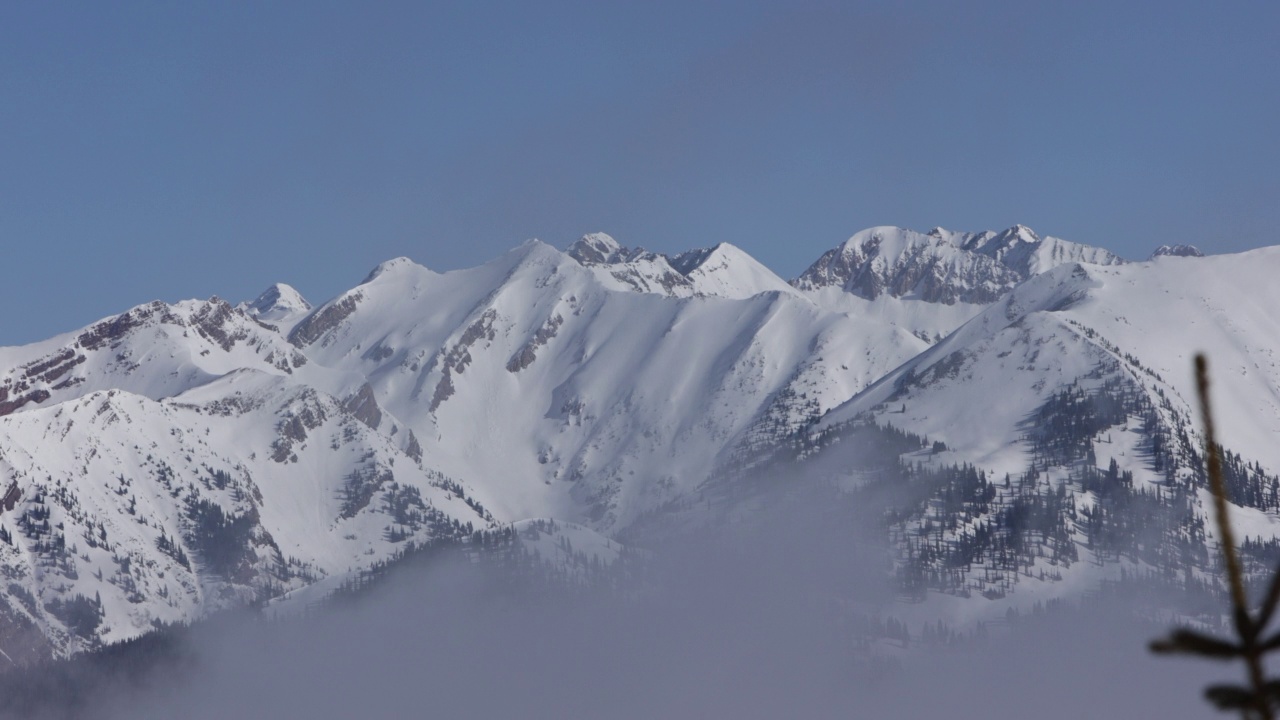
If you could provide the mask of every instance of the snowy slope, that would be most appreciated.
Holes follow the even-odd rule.
[[[976,461],[1011,445],[1017,434],[1013,427],[1058,388],[1094,371],[1104,359],[1122,361],[1135,381],[1169,392],[1179,412],[1190,415],[1195,395],[1190,369],[1194,352],[1207,351],[1215,368],[1221,431],[1231,447],[1280,471],[1280,453],[1273,439],[1280,428],[1280,371],[1274,339],[1280,336],[1274,309],[1280,306],[1280,290],[1268,280],[1280,266],[1280,249],[1267,248],[1236,255],[1207,257],[1161,257],[1151,262],[1118,266],[1064,265],[1023,285],[944,340],[826,418],[823,424],[838,423],[881,404],[919,396],[923,400],[917,415],[901,419],[907,426],[965,450],[966,459]]]
[[[1237,254],[1207,257],[1161,257],[1140,266],[1088,270],[1099,286],[1063,314],[1128,353],[1163,379],[1188,409],[1195,407],[1194,381],[1190,371],[1191,357],[1197,350],[1207,353],[1212,364],[1219,432],[1226,445],[1276,471],[1280,470],[1280,445],[1275,440],[1280,429],[1280,329],[1280,287],[1273,281],[1280,266],[1280,248],[1272,247]]]

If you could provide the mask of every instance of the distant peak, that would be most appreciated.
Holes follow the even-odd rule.
[[[381,263],[371,271],[361,284],[366,284],[385,274],[407,268],[416,266],[416,263],[407,257],[402,256],[385,261]]]
[[[1015,225],[1000,233],[997,236],[998,241],[1008,245],[1012,245],[1020,243],[1036,244],[1041,241],[1040,236],[1027,226],[1020,224]]]
[[[854,234],[839,247],[842,251],[849,252],[857,250],[865,246],[878,244],[888,238],[898,238],[917,234],[909,230],[896,226],[875,226],[860,231]]]
[[[512,259],[517,259],[517,262],[524,262],[531,259],[550,259],[554,261],[563,257],[563,253],[557,248],[537,238],[529,238],[503,256],[508,259],[500,262],[508,262]]]
[[[603,232],[596,232],[594,233],[588,233],[583,236],[580,241],[613,248],[614,249],[619,249],[622,247],[618,241],[608,234]]]
[[[783,280],[739,247],[723,242],[709,248],[694,250],[669,258],[670,266],[690,280],[696,292],[704,295],[731,298],[745,298],[765,292],[794,293],[793,289]]]
[[[600,232],[587,234],[567,248],[567,254],[583,264],[609,264],[625,260],[628,250],[610,235]]]
[[[1194,246],[1183,244],[1176,245],[1162,245],[1153,252],[1149,259],[1165,256],[1186,257],[1204,257],[1204,253]]]
[[[720,242],[710,248],[708,254],[711,255],[720,255],[732,257],[740,257],[738,256],[751,257],[748,253],[737,246],[727,242]]]
[[[668,258],[672,267],[682,274],[687,275],[714,259],[719,259],[719,266],[727,266],[728,264],[746,262],[754,265],[759,263],[747,253],[736,246],[726,242],[722,242],[708,248],[704,248],[687,251]]]
[[[683,275],[688,275],[694,270],[702,265],[715,251],[720,245],[714,247],[690,250],[668,258],[669,262],[674,269]]]
[[[254,316],[266,319],[278,318],[286,314],[307,312],[313,307],[297,290],[288,284],[276,283],[267,288],[254,300],[243,307]]]

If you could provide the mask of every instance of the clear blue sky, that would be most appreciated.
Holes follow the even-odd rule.
[[[532,236],[560,246],[596,229],[662,252],[733,241],[788,278],[858,229],[881,224],[978,230],[1024,223],[1043,233],[1104,246],[1137,260],[1161,243],[1192,242],[1208,252],[1229,252],[1280,242],[1280,2],[1039,3],[479,2],[312,2],[3,3],[0,7],[0,247],[3,253],[1,345],[36,340],[155,298],[250,297],[272,282],[287,281],[317,302],[353,285],[383,259],[404,254],[437,270],[475,265]]]

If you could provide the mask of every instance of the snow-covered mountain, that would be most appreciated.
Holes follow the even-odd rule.
[[[438,273],[403,257],[383,263],[353,288],[316,307],[283,283],[238,306],[219,300],[151,303],[38,344],[0,350],[0,470],[22,493],[14,509],[0,516],[0,568],[6,575],[0,649],[26,657],[70,653],[224,607],[281,596],[312,597],[412,544],[553,518],[576,546],[613,549],[617,535],[670,511],[697,522],[709,486],[730,506],[743,469],[828,460],[863,445],[841,441],[874,427],[928,476],[926,496],[975,467],[987,481],[1023,476],[1018,488],[977,486],[983,504],[943,518],[943,501],[903,514],[895,526],[911,586],[949,598],[1030,593],[1016,580],[1028,566],[1041,598],[1092,581],[1121,562],[1080,563],[1081,552],[1149,568],[1157,565],[1114,543],[1103,548],[1088,515],[1116,509],[1087,466],[1121,486],[1175,494],[1188,512],[1166,531],[1204,545],[1186,357],[1197,348],[1210,350],[1223,381],[1223,438],[1237,454],[1253,535],[1275,537],[1268,513],[1280,505],[1268,482],[1280,469],[1280,455],[1268,441],[1280,420],[1269,273],[1280,271],[1280,255],[1270,251],[1207,258],[1169,251],[1147,263],[1126,263],[1105,250],[1037,235],[1021,227],[978,234],[875,228],[854,235],[789,284],[731,244],[669,256],[625,247],[606,234],[587,235],[564,251],[533,240],[477,268]],[[1069,495],[1054,500],[1055,524],[1013,552],[1001,523],[1060,484]],[[938,564],[957,546],[972,554],[962,574]],[[927,553],[912,533],[941,526]],[[829,465],[856,469],[856,456]]]
[[[568,255],[593,271],[606,287],[669,295],[673,297],[710,296],[740,299],[766,292],[794,292],[788,283],[739,248],[727,243],[670,256],[653,253],[642,248],[626,248],[605,233],[587,234],[567,249]]]
[[[947,304],[992,302],[1023,280],[1065,263],[1118,264],[1125,261],[1106,250],[1049,237],[1041,238],[1028,228],[1017,226],[1001,232],[963,233],[936,228],[925,234],[894,227],[875,227],[856,234],[843,244],[826,253],[795,281],[797,288],[810,289],[835,286],[870,300],[883,294]]]
[[[492,521],[460,484],[421,464],[409,430],[398,433],[407,443],[376,430],[377,408],[366,396],[342,400],[258,370],[243,369],[161,402],[121,390],[102,391],[5,418],[0,427],[0,464],[24,494],[18,507],[0,522],[0,560],[7,578],[4,613],[10,627],[42,634],[59,654],[137,635],[160,623],[189,620],[218,608],[240,605],[349,570],[353,563],[386,559],[402,541],[465,534]]]
[[[479,500],[502,518],[551,517],[583,522],[607,532],[693,488],[710,472],[722,450],[766,421],[792,428],[802,426],[928,345],[899,326],[828,310],[783,284],[783,289],[728,298],[704,293],[680,297],[635,288],[621,290],[591,266],[544,243],[530,242],[479,268],[440,274],[407,261],[392,263],[356,288],[321,306],[289,334],[290,341],[314,363],[342,374],[367,378],[383,408],[417,433],[426,454],[444,472],[464,479],[487,478],[474,484]],[[725,266],[706,266],[742,255],[720,247],[687,266],[709,271],[698,280],[712,279]]]
[[[1206,580],[1216,533],[1209,517],[1191,362],[1194,352],[1208,352],[1213,367],[1220,438],[1227,452],[1226,480],[1236,511],[1237,532],[1249,541],[1245,558],[1258,572],[1269,572],[1280,533],[1280,457],[1275,439],[1280,430],[1280,367],[1276,361],[1280,294],[1267,280],[1280,266],[1280,248],[1267,248],[1237,255],[1210,257],[1160,257],[1149,263],[1117,265],[1063,264],[1022,283],[949,336],[827,414],[802,437],[782,440],[772,452],[791,459],[797,441],[813,464],[832,474],[858,478],[857,437],[874,430],[902,444],[904,473],[921,503],[896,511],[892,525],[903,583],[919,592],[940,591],[927,606],[964,617],[998,617],[1003,599],[1060,597],[1096,589],[1100,580],[1127,576]],[[983,597],[958,609],[951,600]]]
[[[1280,336],[1274,309],[1280,306],[1280,292],[1267,280],[1280,261],[1276,247],[1232,255],[1209,257],[1160,257],[1154,262],[1117,266],[1063,265],[1022,284],[943,341],[891,373],[823,419],[824,427],[866,414],[944,442],[956,458],[1005,471],[1021,470],[1027,463],[1023,421],[1056,393],[1074,384],[1098,385],[1113,371],[1180,417],[1191,416],[1195,395],[1190,360],[1197,350],[1209,353],[1217,373],[1221,433],[1232,448],[1274,470],[1280,469],[1280,448],[1273,439],[1280,430],[1280,370],[1275,339]],[[999,392],[1001,403],[981,400]],[[1108,454],[1099,449],[1098,456],[1104,464]]]

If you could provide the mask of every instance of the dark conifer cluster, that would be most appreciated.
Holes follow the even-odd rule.
[[[1174,409],[1158,392],[1155,404],[1127,374],[1116,373],[1073,384],[1051,395],[1023,424],[1029,468],[1021,474],[997,479],[970,465],[941,465],[933,459],[946,445],[887,427],[869,427],[864,436],[900,458],[897,471],[875,473],[874,492],[891,485],[904,489],[903,499],[885,513],[898,558],[897,577],[904,595],[919,598],[928,590],[1001,598],[1021,578],[1056,579],[1087,550],[1094,562],[1123,560],[1144,565],[1160,576],[1194,581],[1193,570],[1211,567],[1198,491],[1208,485],[1199,450],[1184,429],[1174,430],[1162,419]],[[1228,499],[1240,505],[1271,511],[1280,510],[1280,479],[1215,444],[1223,460],[1222,473]],[[1113,456],[1102,470],[1096,449],[1116,442],[1120,432],[1137,432],[1135,460],[1156,476],[1155,481],[1136,482],[1133,469],[1123,469]],[[1249,571],[1265,571],[1261,561],[1249,565]],[[1259,540],[1256,554],[1267,552]]]
[[[194,496],[188,503],[187,516],[191,524],[188,541],[193,550],[197,553],[202,564],[215,573],[233,582],[247,583],[253,580],[252,566],[257,557],[254,551],[253,532],[258,523],[256,507],[240,515],[229,515],[218,503]]]

